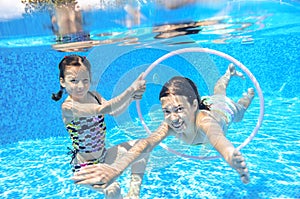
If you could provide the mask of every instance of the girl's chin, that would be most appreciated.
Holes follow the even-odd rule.
[[[185,128],[185,127],[186,126],[182,125],[178,127],[176,127],[172,126],[173,130],[177,133],[179,134],[184,132]]]
[[[78,92],[80,93],[76,93],[76,97],[81,98],[85,97],[86,93],[87,92]]]

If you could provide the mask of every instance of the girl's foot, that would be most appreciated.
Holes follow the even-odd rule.
[[[243,79],[245,79],[244,75],[240,72],[238,71],[236,71],[235,65],[232,63],[230,63],[226,72],[227,73],[229,73],[231,77],[232,76],[237,76]]]
[[[244,93],[242,98],[237,102],[242,105],[247,109],[250,105],[254,97],[255,93],[254,94],[254,89],[252,88],[248,88],[248,89],[247,93]]]
[[[129,191],[128,193],[124,199],[139,199],[140,194],[140,190],[142,182],[142,176],[139,174],[132,174],[131,179]]]

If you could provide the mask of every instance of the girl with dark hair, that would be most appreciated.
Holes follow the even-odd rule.
[[[123,153],[127,152],[137,141],[130,141],[113,147],[108,149],[105,147],[106,127],[104,119],[104,114],[116,115],[124,111],[130,104],[133,100],[141,98],[145,90],[145,82],[140,76],[122,93],[118,96],[108,101],[106,101],[97,91],[90,91],[91,75],[91,66],[89,61],[84,57],[76,55],[71,55],[63,58],[59,64],[59,69],[60,91],[56,94],[52,94],[52,99],[56,101],[60,100],[65,91],[68,95],[62,104],[62,114],[64,123],[72,141],[73,150],[71,149],[72,158],[71,163],[73,167],[74,176],[83,166],[101,163],[105,163],[109,165],[114,165],[116,160],[121,157]],[[132,176],[130,187],[128,195],[134,197],[139,197],[141,183],[148,158],[147,155],[132,164],[131,170]],[[90,186],[104,193],[107,199],[117,199],[122,198],[120,187],[117,182],[113,182],[107,188],[103,189],[94,184]]]
[[[119,160],[119,164],[115,167],[111,167],[110,171],[102,165],[95,165],[87,167],[78,173],[73,179],[77,184],[103,183],[104,188],[110,181],[120,175],[124,169],[143,154],[149,152],[163,140],[168,136],[174,136],[188,144],[193,145],[203,144],[209,142],[222,156],[229,165],[238,172],[243,183],[249,183],[249,175],[245,160],[241,153],[237,151],[230,141],[225,136],[228,126],[233,122],[237,122],[241,121],[246,110],[249,106],[254,96],[254,88],[249,88],[247,93],[236,103],[226,96],[226,89],[230,79],[234,76],[238,76],[243,78],[243,75],[235,70],[235,66],[230,64],[225,74],[219,79],[214,88],[214,95],[201,98],[198,92],[196,85],[188,78],[178,76],[171,79],[163,86],[159,96],[165,120],[156,131],[152,133],[149,137],[142,139],[133,147]],[[104,172],[106,177],[102,177]]]

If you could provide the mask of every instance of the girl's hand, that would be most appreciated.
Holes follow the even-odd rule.
[[[89,165],[84,167],[80,169],[80,171],[75,173],[73,177],[71,179],[77,184],[84,184],[93,186],[95,188],[99,188],[103,189],[105,188],[115,181],[116,178],[120,175],[121,175],[121,172],[118,172],[118,170],[107,164],[96,164],[94,165]]]
[[[244,184],[248,184],[250,180],[249,176],[249,172],[246,164],[245,159],[241,153],[240,151],[234,150],[234,151],[231,158],[230,164],[239,174],[241,179]]]
[[[143,78],[143,74],[145,73],[143,73],[132,83],[131,88],[133,89],[132,98],[136,100],[139,99],[141,99],[144,92],[145,92],[146,86],[146,82]]]

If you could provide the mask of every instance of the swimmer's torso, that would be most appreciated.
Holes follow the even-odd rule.
[[[105,147],[106,126],[104,122],[104,115],[96,115],[98,116],[87,117],[83,117],[73,120],[69,123],[66,126],[68,132],[72,141],[72,146],[77,152],[75,162],[77,158],[80,163],[82,159],[89,160],[97,158],[104,153]]]
[[[103,113],[98,115],[95,115],[87,117],[77,117],[65,123],[66,127],[71,139],[73,148],[72,151],[72,164],[84,163],[84,162],[97,159],[98,160],[104,158],[106,153],[105,143],[106,133],[106,126]],[[89,91],[88,94],[90,94],[94,100],[96,100],[99,105],[101,105],[102,98],[93,93]]]

